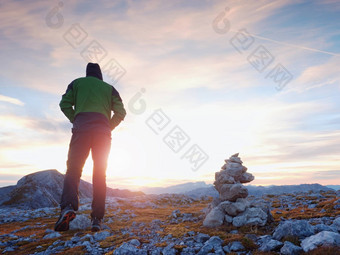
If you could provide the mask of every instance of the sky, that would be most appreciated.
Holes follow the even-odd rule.
[[[112,133],[112,143],[107,172],[107,183],[109,187],[136,189],[143,186],[167,186],[187,182],[203,181],[213,183],[215,174],[232,154],[239,153],[243,163],[255,177],[251,185],[275,185],[313,183],[328,185],[340,183],[340,5],[337,0],[309,1],[272,0],[252,1],[190,0],[158,1],[154,0],[118,1],[24,1],[2,0],[0,4],[0,56],[2,64],[0,74],[0,186],[14,185],[24,175],[46,169],[56,169],[62,173],[66,172],[66,163],[72,125],[60,111],[59,103],[69,83],[76,78],[84,76],[87,62],[98,62],[102,68],[104,79],[119,91],[127,112],[126,119]],[[92,161],[90,156],[83,169],[83,179],[91,181]]]

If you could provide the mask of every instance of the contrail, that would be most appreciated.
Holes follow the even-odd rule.
[[[327,51],[325,51],[317,49],[307,47],[293,44],[291,44],[279,41],[264,37],[246,32],[250,35],[256,38],[269,41],[280,44],[291,47],[298,48],[315,52],[323,53],[326,54],[338,57],[340,57],[340,54],[335,53]],[[235,32],[240,32],[238,31],[232,31]]]

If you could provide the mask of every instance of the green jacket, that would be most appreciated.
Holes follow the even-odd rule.
[[[102,80],[102,75],[98,64],[89,63],[86,72],[87,76],[85,77],[79,78],[71,82],[62,98],[62,99],[59,105],[62,111],[65,115],[73,124],[74,131],[112,131],[125,118],[126,114],[122,100],[117,90],[112,86]],[[111,111],[115,114],[111,117]]]

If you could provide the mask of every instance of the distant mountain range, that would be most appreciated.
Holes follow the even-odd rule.
[[[208,196],[217,197],[218,193],[212,184],[207,184],[202,181],[200,182],[190,182],[182,184],[165,187],[141,188],[140,190],[147,194],[177,193],[181,193],[189,196],[194,197]],[[300,192],[306,192],[310,191],[315,192],[333,190],[337,190],[338,185],[329,185],[332,187],[323,186],[319,184],[302,184],[298,185],[288,185],[274,186],[276,185],[268,186],[258,186],[248,185],[246,186],[250,195],[257,196],[261,196],[265,194],[278,194]]]
[[[340,185],[327,185],[325,186],[331,188],[335,190],[340,190]]]
[[[64,175],[55,170],[44,170],[24,176],[18,181],[16,185],[0,188],[0,206],[12,206],[33,209],[45,207],[55,207],[59,205],[63,186]],[[131,197],[140,195],[144,195],[144,193],[139,191],[133,192],[134,191],[107,188],[107,196],[120,197]],[[80,198],[92,198],[92,184],[82,180],[81,179],[79,187],[79,194]]]
[[[177,194],[181,193],[184,193],[193,190],[202,188],[206,188],[212,186],[211,184],[209,185],[204,182],[205,181],[202,181],[198,182],[189,182],[181,184],[169,186],[167,187],[143,187],[138,189],[140,190],[146,194],[154,194],[173,193]]]

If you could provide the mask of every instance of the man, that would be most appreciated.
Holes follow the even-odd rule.
[[[73,125],[72,132],[72,136],[69,148],[67,164],[67,171],[65,176],[60,208],[61,206],[61,213],[59,218],[55,225],[55,231],[68,231],[70,222],[76,217],[75,211],[77,211],[79,206],[79,184],[83,167],[91,149],[93,164],[93,195],[91,219],[92,219],[92,231],[99,231],[101,228],[101,222],[104,216],[105,210],[106,184],[106,174],[107,160],[111,145],[111,132],[125,118],[126,112],[119,94],[114,87],[103,81],[101,70],[99,65],[95,63],[88,63],[86,69],[86,77],[79,78],[71,82],[62,98],[60,105],[61,110]],[[115,114],[111,118],[111,111]]]

